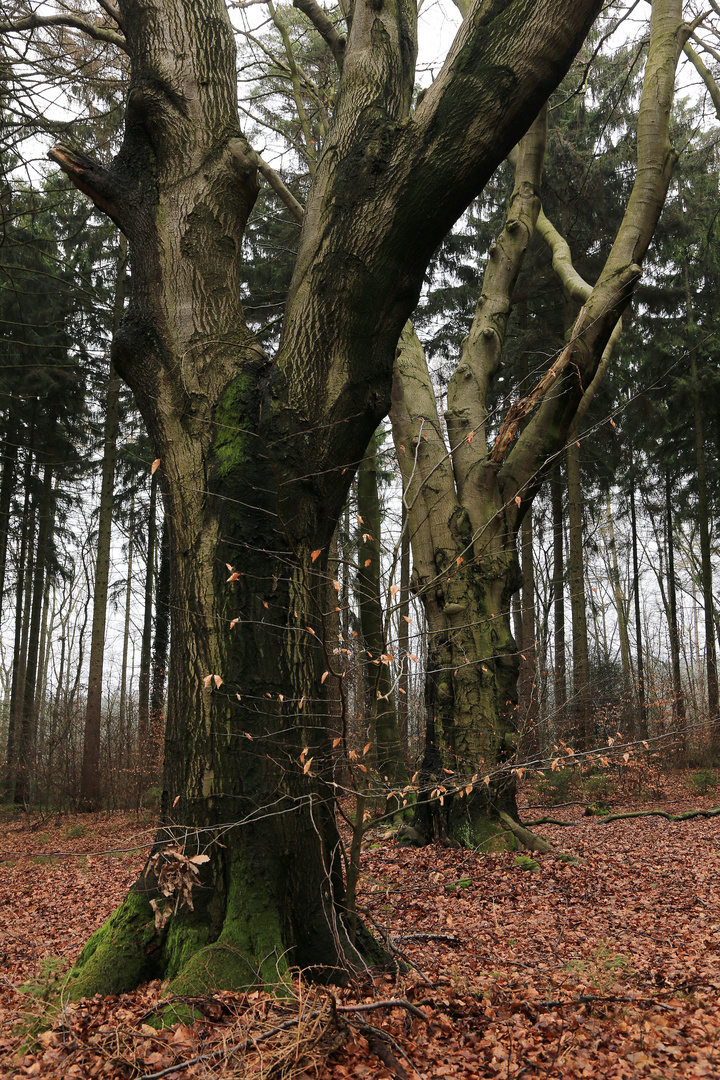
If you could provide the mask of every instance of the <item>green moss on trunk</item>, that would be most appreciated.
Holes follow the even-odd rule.
[[[162,972],[162,939],[156,930],[148,896],[136,885],[112,916],[88,941],[68,976],[67,989],[71,998],[91,997],[96,994],[117,994],[134,989],[138,984],[159,976]]]

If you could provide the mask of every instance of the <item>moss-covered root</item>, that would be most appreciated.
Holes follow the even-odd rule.
[[[161,974],[162,940],[155,927],[154,916],[147,896],[141,889],[141,884],[133,887],[124,901],[111,917],[88,941],[75,964],[68,974],[64,989],[71,999],[122,993],[133,989],[139,984],[157,977]]]
[[[177,994],[213,993],[217,990],[237,990],[260,984],[270,987],[279,987],[287,977],[287,959],[277,901],[267,884],[252,874],[242,853],[237,851],[231,859],[226,905],[220,933],[216,939],[206,945],[198,935],[199,927],[189,936],[178,928],[169,933],[167,946],[170,989]]]
[[[520,845],[533,852],[546,853],[552,850],[552,846],[549,841],[536,835],[512,818],[506,812],[501,810],[499,816],[502,821],[508,828]]]

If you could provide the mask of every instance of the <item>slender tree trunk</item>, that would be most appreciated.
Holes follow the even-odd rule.
[[[550,483],[551,491],[553,529],[553,596],[554,618],[554,680],[555,730],[562,739],[568,737],[565,631],[564,575],[564,526],[562,477],[559,464],[552,475]]]
[[[371,739],[375,744],[379,773],[393,788],[404,785],[408,780],[404,762],[392,687],[396,659],[389,654],[381,586],[381,519],[377,472],[377,438],[374,434],[359,469],[358,476],[358,510],[361,532],[358,575],[356,589],[359,600],[360,619],[365,649],[363,668],[368,699],[368,719]]]
[[[132,595],[132,584],[134,541],[134,510],[135,502],[133,493],[130,510],[129,519],[127,566],[127,576],[125,592],[123,643],[121,667],[119,713],[119,725],[121,733],[126,735],[125,744],[127,752],[126,757],[126,765],[130,764],[130,749],[132,742],[129,736],[127,712],[128,660],[128,652],[130,636],[130,619]]]
[[[144,609],[138,689],[138,746],[141,756],[145,753],[149,729],[150,707],[150,678],[152,631],[152,621],[155,560],[157,483],[157,472],[152,474],[148,514]]]
[[[18,429],[14,416],[14,411],[11,407],[6,424],[2,450],[2,470],[0,480],[0,615],[2,611],[2,606],[5,588],[5,579],[11,503],[15,482],[18,448]]]
[[[590,673],[585,593],[585,572],[583,548],[582,496],[579,445],[574,441],[569,444],[566,454],[567,466],[569,532],[569,578],[572,618],[573,664],[573,734],[583,748],[589,747],[592,739]]]
[[[25,676],[32,576],[32,564],[30,545],[34,530],[34,504],[31,500],[32,453],[28,450],[23,474],[24,502],[21,524],[21,534],[17,567],[14,639],[7,750],[8,783],[12,794],[14,788]]]
[[[686,752],[686,710],[681,671],[680,650],[680,639],[677,612],[677,594],[674,555],[674,540],[673,529],[671,483],[669,470],[665,470],[665,510],[667,545],[669,620],[672,671],[673,675],[673,719],[678,732],[680,752],[684,758]]]
[[[48,423],[44,455],[46,459],[38,509],[38,532],[36,544],[27,656],[23,694],[22,713],[19,732],[14,798],[17,804],[27,803],[30,797],[34,770],[35,744],[37,717],[35,706],[36,698],[35,691],[37,674],[46,567],[53,516],[53,484],[55,463],[53,459],[55,429],[57,421],[55,413],[51,412]]]
[[[606,504],[608,535],[608,545],[611,558],[610,571],[617,616],[625,703],[626,710],[631,704],[633,677],[628,627],[628,616],[621,583],[610,492],[607,490]],[[631,728],[635,723],[631,721]]]
[[[119,423],[119,405],[120,377],[112,362],[106,392],[106,404],[95,573],[88,682],[80,792],[80,809],[86,811],[95,811],[100,803],[100,754],[102,697],[108,588],[109,584],[114,481]],[[113,323],[113,332],[119,327],[124,307],[127,258],[127,241],[121,235],[117,266]]]
[[[642,634],[640,587],[637,534],[635,488],[635,467],[633,463],[630,472],[630,501],[631,523],[631,539],[633,570],[633,587],[635,610],[636,649],[637,679],[637,704],[638,724],[637,733],[641,739],[648,739],[648,722],[645,683]]]
[[[403,497],[401,519],[400,567],[399,622],[398,647],[399,655],[397,660],[399,669],[397,709],[400,737],[403,748],[407,753],[410,743],[410,700],[409,693],[410,687],[408,673],[409,668],[410,588],[410,542],[407,510]]]
[[[168,524],[163,520],[159,555],[160,553],[155,602],[155,630],[152,666],[152,687],[150,701],[150,722],[154,741],[162,738],[165,719],[165,689],[170,629],[170,574]]]
[[[533,512],[531,506],[522,522],[521,537],[521,562],[523,578],[522,593],[522,650],[519,679],[521,716],[528,747],[538,749],[538,704],[535,593],[535,582],[533,520]]]

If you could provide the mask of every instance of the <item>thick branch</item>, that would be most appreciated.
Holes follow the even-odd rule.
[[[305,216],[303,208],[284,183],[276,171],[255,151],[251,151],[248,155],[256,163],[258,170],[264,177],[278,197],[290,211],[297,222],[301,225]]]
[[[720,121],[720,88],[699,55],[687,41],[682,49],[690,60],[705,84],[715,107],[717,117]]]
[[[335,59],[339,69],[342,70],[345,53],[346,43],[345,37],[339,34],[331,20],[315,0],[293,0],[293,6],[307,16],[328,45]]]
[[[641,272],[639,264],[645,254],[664,203],[676,156],[670,144],[669,129],[676,67],[682,45],[681,0],[656,0],[652,10],[650,44],[638,119],[638,164],[635,182],[617,237],[598,282],[576,320],[571,341],[530,395],[513,406],[498,437],[492,457],[503,464],[497,477],[507,506],[511,504],[518,493],[529,494],[539,485],[542,472],[565,442],[583,395],[590,385],[614,327],[628,303]],[[510,447],[522,419],[528,416],[538,402],[542,402],[510,451]],[[516,524],[521,512],[512,510]]]
[[[48,158],[57,164],[78,189],[90,197],[96,206],[110,217],[123,232],[127,231],[127,217],[120,190],[112,174],[97,162],[78,151],[62,143],[59,143],[48,151]]]
[[[117,6],[110,0],[98,0],[101,6],[112,19],[116,22],[123,34],[125,34],[125,26],[123,18]]]
[[[467,487],[471,470],[487,456],[485,424],[487,414],[486,399],[490,383],[498,368],[511,308],[512,294],[532,236],[540,206],[540,187],[547,136],[547,109],[546,105],[518,146],[515,158],[515,181],[505,225],[496,242],[491,245],[475,316],[469,334],[463,343],[461,361],[449,384],[446,418],[460,500],[467,506]]]
[[[585,303],[589,298],[592,292],[592,286],[584,280],[574,267],[570,248],[566,240],[552,224],[541,209],[537,221],[536,227],[537,231],[551,249],[552,255],[552,267],[569,296],[581,304]]]
[[[16,32],[50,26],[59,26],[76,29],[96,40],[110,43],[127,52],[128,48],[124,37],[111,29],[100,27],[77,16],[66,15],[41,16],[34,14],[13,22],[7,21],[0,22],[0,33]]]

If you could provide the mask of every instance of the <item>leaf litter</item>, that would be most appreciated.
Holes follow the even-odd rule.
[[[379,838],[387,829],[367,833],[358,898],[359,910],[398,962],[391,972],[363,976],[344,989],[315,987],[295,978],[290,997],[275,999],[262,990],[181,1001],[195,1007],[196,1022],[156,1030],[152,1022],[172,998],[157,981],[128,994],[69,1004],[28,1050],[18,1025],[38,1016],[89,935],[111,914],[144,865],[145,851],[132,846],[152,842],[152,829],[142,833],[133,815],[83,816],[84,836],[69,840],[67,823],[35,832],[5,818],[0,831],[0,1076],[16,1078],[269,1077],[325,1080],[452,1077],[533,1078],[712,1078],[720,1075],[720,818],[697,818],[676,824],[659,817],[635,817],[603,824],[573,804],[552,812],[573,827],[545,824],[535,829],[555,845],[551,853],[532,856],[537,869],[525,869],[515,853],[490,854],[437,847],[409,849]],[[712,796],[692,796],[679,778],[653,807],[672,811],[711,807]],[[625,800],[623,811],[649,808]]]

